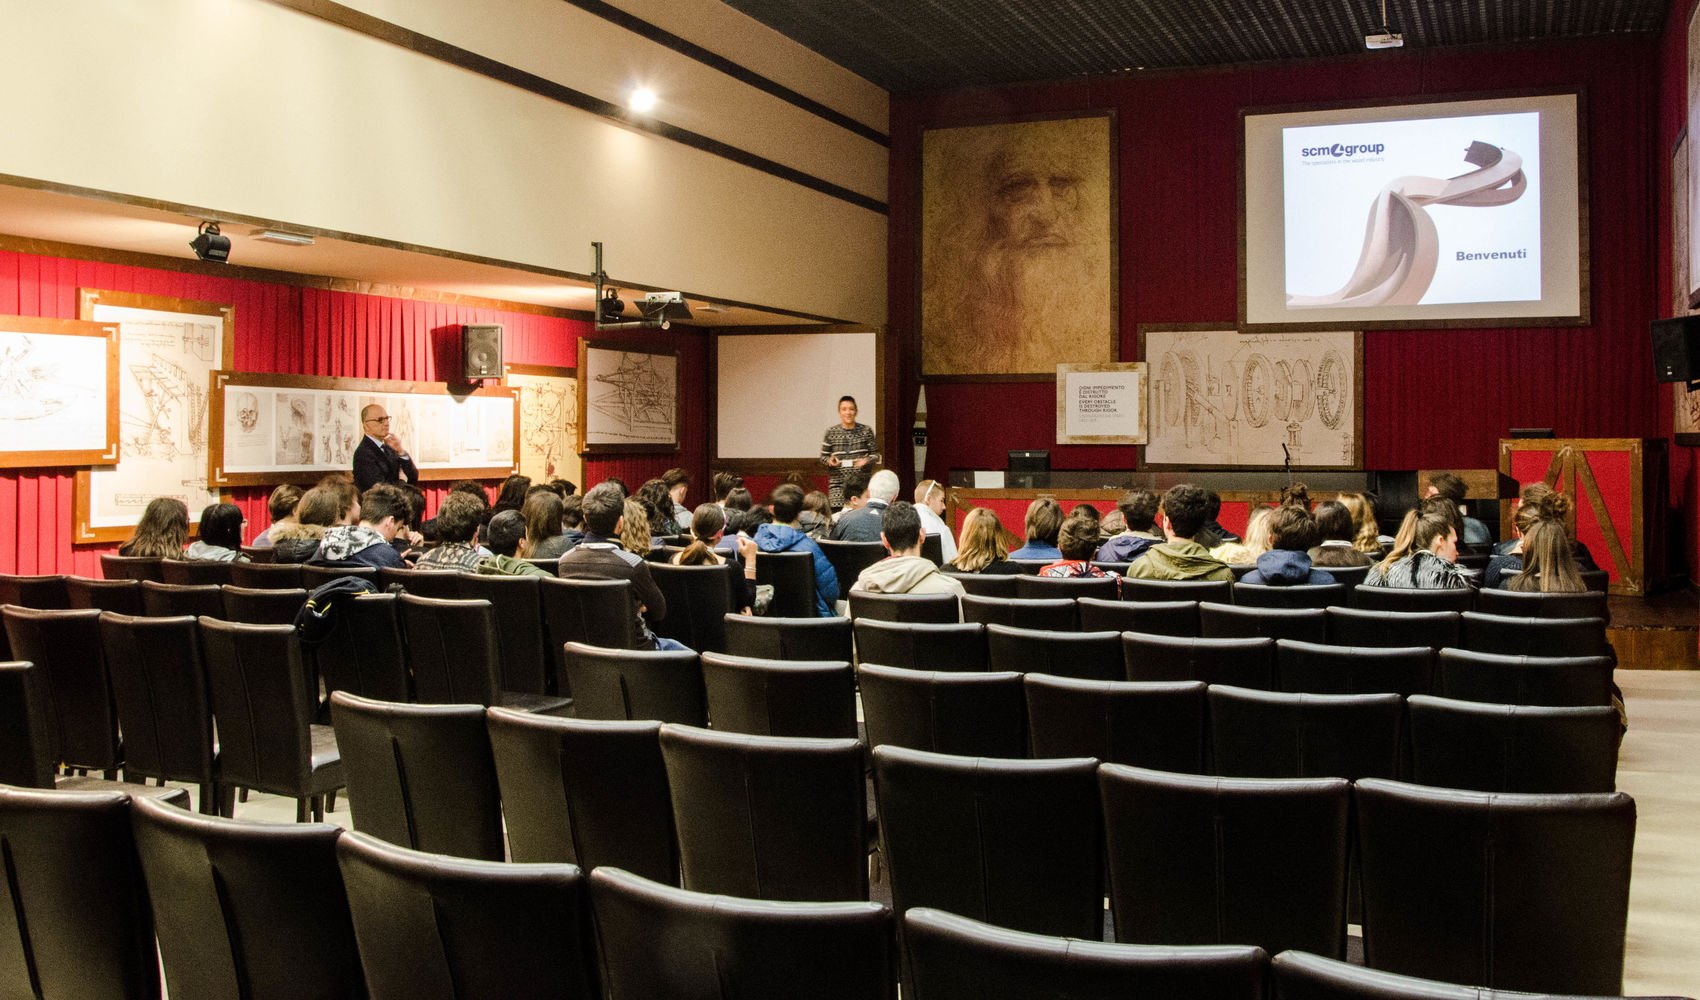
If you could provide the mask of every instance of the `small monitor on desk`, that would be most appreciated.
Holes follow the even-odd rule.
[[[1036,488],[1048,485],[1050,468],[1048,450],[1010,450],[1008,454],[1007,485],[1016,488]]]

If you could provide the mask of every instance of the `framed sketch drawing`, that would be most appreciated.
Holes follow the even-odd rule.
[[[920,263],[918,316],[923,378],[931,380],[1049,380],[1059,357],[1092,364],[1118,361],[1115,118],[1105,113],[928,129],[922,133]]]
[[[1150,376],[1147,441],[1140,459],[1140,467],[1280,467],[1288,456],[1294,468],[1357,468],[1362,466],[1361,333],[1349,331],[1244,335],[1229,327],[1151,325],[1140,327],[1141,348]]]
[[[193,525],[204,507],[222,497],[208,482],[208,390],[210,374],[223,366],[233,353],[235,306],[104,290],[83,289],[80,293],[80,319],[119,325],[119,460],[115,465],[79,471],[76,480],[74,543],[121,541],[128,538],[150,499],[167,495],[185,502]]]
[[[1056,444],[1142,444],[1146,442],[1146,366],[1143,362],[1095,364],[1059,364],[1056,370],[1057,394],[1057,419]]]
[[[117,397],[119,362],[118,325],[22,317],[0,317],[0,439],[6,443],[0,454],[0,468],[111,464],[119,458]]]
[[[576,371],[570,368],[510,364],[505,367],[507,385],[516,390],[520,423],[518,454],[519,472],[537,482],[560,478],[583,486],[582,461],[577,453],[579,417]]]
[[[677,354],[670,348],[648,346],[636,341],[579,341],[578,391],[579,401],[579,453],[604,453],[674,451],[678,449],[677,410]]]

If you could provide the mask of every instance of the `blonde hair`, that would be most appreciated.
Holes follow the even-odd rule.
[[[1382,547],[1379,540],[1380,530],[1375,517],[1373,507],[1363,494],[1351,493],[1344,493],[1337,496],[1337,501],[1346,508],[1351,517],[1355,531],[1352,543],[1355,550],[1374,555],[1381,553]]]
[[[622,512],[623,521],[618,539],[627,551],[642,558],[646,556],[650,550],[651,537],[648,513],[640,502],[628,497],[624,502]]]
[[[1376,567],[1379,573],[1385,575],[1395,563],[1411,554],[1415,541],[1417,523],[1419,519],[1418,511],[1413,507],[1405,516],[1394,538],[1393,544],[1385,556]]]
[[[952,564],[955,568],[968,572],[979,572],[992,563],[1005,561],[1008,551],[1002,539],[1004,532],[996,513],[988,508],[981,507],[970,510],[963,519],[957,555]]]

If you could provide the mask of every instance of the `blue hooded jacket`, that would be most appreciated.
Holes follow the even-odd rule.
[[[760,552],[806,551],[812,553],[813,559],[818,614],[823,617],[833,617],[833,605],[839,597],[839,585],[834,568],[817,544],[803,531],[789,525],[769,523],[759,526],[752,538]]]
[[[1335,577],[1325,571],[1312,569],[1310,557],[1304,552],[1273,550],[1257,556],[1255,571],[1245,574],[1240,583],[1274,586],[1309,585],[1326,585],[1336,583]]]

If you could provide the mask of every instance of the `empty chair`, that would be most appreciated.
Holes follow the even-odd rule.
[[[161,558],[137,556],[131,557],[123,556],[112,553],[103,553],[99,556],[103,578],[110,580],[127,579],[163,581]]]
[[[328,636],[309,650],[327,694],[342,690],[358,696],[383,701],[411,701],[411,679],[408,673],[400,628],[397,596],[392,594],[367,594],[344,601],[337,607],[336,620]]]
[[[864,569],[884,559],[888,554],[883,543],[878,541],[864,542],[836,540],[821,538],[816,543],[832,565],[842,593],[846,592],[859,577]]]
[[[1476,986],[1448,983],[1395,974],[1297,951],[1288,951],[1277,956],[1270,962],[1275,986],[1274,995],[1279,1000],[1529,1000],[1526,994],[1485,989]],[[1622,998],[1595,998],[1599,1000],[1626,1000]]]
[[[874,902],[784,902],[747,900],[680,889],[605,866],[590,873],[589,883],[607,995],[615,1000],[753,1000],[767,997],[818,1000],[896,1000],[896,983],[891,909]]]
[[[850,662],[768,660],[704,652],[700,659],[709,720],[717,731],[788,737],[853,738],[857,736],[855,676]]]
[[[131,829],[130,796],[118,791],[61,791],[0,787],[0,840],[5,844],[5,879],[0,885],[0,993],[13,997],[71,997],[92,1000],[141,1000],[160,997],[159,962],[155,947],[153,916]]]
[[[864,664],[858,670],[868,746],[890,745],[958,755],[1019,758],[1025,756],[1026,746],[1022,675],[1014,672],[982,673],[919,671]]]
[[[1014,931],[928,907],[915,907],[904,914],[904,932],[915,1000],[1028,1000],[1035,997],[1139,997],[1154,1000],[1189,1000],[1198,996],[1226,1000],[1263,1000],[1269,959],[1262,949],[1251,946],[1174,946],[1115,944]]]
[[[1091,757],[1104,761],[1178,772],[1205,773],[1207,756],[1206,685],[1196,681],[1159,682],[1091,681],[1032,673],[1023,678],[1032,756],[1036,758]]]
[[[1079,598],[1076,603],[1080,630],[1085,631],[1127,631],[1184,637],[1196,637],[1199,633],[1198,602],[1190,600],[1180,601],[1108,601],[1091,598]]]
[[[565,645],[566,676],[574,696],[574,712],[580,719],[653,720],[703,726],[707,719],[706,700],[697,654],[688,650],[678,651],[609,649],[571,641]]]
[[[309,596],[304,589],[264,588],[248,588],[229,585],[222,587],[223,619],[253,624],[292,624]]]
[[[500,997],[509,1000],[591,1000],[598,996],[583,873],[576,866],[564,864],[520,864],[433,855],[396,846],[358,832],[341,836],[336,846],[366,987],[373,999],[400,998]]]
[[[1425,646],[1438,649],[1457,645],[1460,627],[1459,613],[1452,611],[1418,612],[1373,611],[1350,608],[1331,607],[1326,610],[1328,625],[1328,642],[1342,646],[1393,647]]]
[[[1386,648],[1330,645],[1282,639],[1277,642],[1277,673],[1282,691],[1324,694],[1365,694],[1390,692],[1401,695],[1426,694],[1434,690],[1436,653],[1434,649],[1424,646]]]
[[[1569,656],[1551,657],[1481,653],[1458,649],[1444,649],[1438,653],[1438,685],[1440,693],[1450,699],[1538,706],[1596,706],[1613,704],[1613,662],[1606,656]]]
[[[952,572],[946,568],[945,574],[961,583],[968,596],[1012,598],[1016,596],[1016,574],[990,573],[970,573]]]
[[[0,605],[9,604],[24,607],[48,610],[59,610],[71,608],[67,586],[68,578],[63,575],[26,575],[0,574]]]
[[[1219,603],[1233,603],[1233,585],[1230,581],[1179,580],[1153,580],[1129,578],[1123,581],[1121,591],[1122,599],[1132,601],[1211,601]]]
[[[757,585],[773,586],[774,593],[768,614],[778,617],[806,617],[818,614],[813,553],[806,551],[762,552],[755,557]],[[849,587],[847,582],[840,589]]]
[[[1326,615],[1322,609],[1248,607],[1244,608],[1211,602],[1200,602],[1200,635],[1205,638],[1233,638],[1264,637],[1272,639],[1292,639],[1311,642],[1325,642],[1327,635]]]
[[[1610,618],[1606,593],[1594,591],[1579,593],[1559,593],[1519,592],[1495,589],[1484,589],[1477,592],[1475,610],[1481,613],[1526,618],[1599,618],[1609,624]]]
[[[727,642],[726,652],[732,655],[757,658],[814,661],[848,661],[852,659],[852,624],[850,618],[794,617],[783,618],[728,614],[725,619]]]
[[[502,691],[535,694],[550,693],[555,681],[552,663],[544,644],[539,580],[535,577],[494,574],[463,574],[457,579],[462,599],[489,601],[495,616],[500,666],[499,687]]]
[[[1020,575],[1015,578],[1015,597],[1027,599],[1048,599],[1090,597],[1099,599],[1112,600],[1119,598],[1119,579],[1114,576],[1058,578]]]
[[[378,567],[375,582],[381,591],[389,591],[393,585],[398,585],[407,593],[415,596],[442,599],[457,599],[461,596],[460,589],[461,572],[432,569],[409,569],[393,567]]]
[[[1564,994],[1617,994],[1621,987],[1635,813],[1635,802],[1624,794],[1522,795],[1441,789],[1366,778],[1353,788],[1363,880],[1363,940],[1366,965],[1386,971],[1501,989]]]
[[[78,609],[95,609],[131,615],[140,615],[144,613],[141,591],[141,582],[133,579],[104,580],[79,577],[66,577],[68,607]]]
[[[667,778],[658,738],[660,723],[559,718],[493,708],[486,713],[490,744],[498,777],[511,859],[522,862],[570,862],[587,869],[608,864],[671,884],[678,882],[678,858]]]
[[[1471,588],[1439,589],[1417,589],[1359,585],[1353,590],[1352,605],[1357,609],[1369,611],[1422,612],[1448,611],[1461,612],[1469,611],[1473,605],[1475,591]]]
[[[667,616],[653,626],[657,635],[675,639],[690,649],[698,651],[724,650],[726,646],[724,619],[727,613],[736,611],[744,602],[743,579],[736,564],[688,566],[676,566],[660,561],[649,567],[650,574],[666,600]]]
[[[347,771],[348,797],[354,828],[395,844],[433,853],[500,861],[504,855],[498,785],[482,706],[468,705],[417,705],[382,703],[337,692],[331,699],[331,716]]]
[[[868,896],[865,767],[864,745],[858,740],[762,736],[728,733],[671,724],[662,726],[660,737],[679,845],[681,883],[685,889],[767,900],[816,901],[864,900]]]
[[[278,587],[288,589],[303,587],[302,568],[300,564],[250,562],[230,564],[230,584],[251,588]]]
[[[980,671],[987,669],[988,657],[985,625],[976,622],[948,623],[897,622],[872,619],[856,619],[853,626],[858,660],[864,662],[922,670],[947,670]]]
[[[351,565],[345,566],[338,566],[322,564],[301,564],[301,585],[310,592],[323,585],[348,576],[353,576],[376,583],[377,577],[377,567]]]
[[[852,590],[848,598],[850,615],[853,620],[867,619],[894,622],[917,623],[956,623],[962,620],[957,596],[953,594],[889,594]]]
[[[1337,777],[1349,779],[1396,776],[1402,739],[1403,699],[1399,694],[1303,694],[1245,689],[1213,684],[1208,694],[1215,773],[1229,776],[1275,778]]]
[[[1331,585],[1272,586],[1259,584],[1236,584],[1234,588],[1234,603],[1240,607],[1321,609],[1332,606],[1344,606],[1349,603],[1350,588],[1338,582]]]
[[[210,1000],[357,996],[363,991],[361,971],[335,847],[341,829],[325,824],[265,824],[196,815],[140,797],[131,806],[135,841],[154,913],[167,989],[172,1000]]]
[[[1071,631],[1079,627],[1073,598],[1041,599],[999,598],[966,596],[961,601],[964,621],[1006,625],[1023,628]]]
[[[145,581],[141,584],[144,610],[147,615],[166,617],[177,616],[206,617],[221,617],[224,613],[222,593],[219,584],[176,584]]]
[[[633,649],[638,640],[631,584],[624,580],[606,580],[539,578],[544,626],[556,679],[556,691],[561,694],[572,693],[565,685],[565,666],[561,652],[564,643],[573,641],[611,648]]]
[[[1344,955],[1346,928],[1346,867],[1351,784],[1340,778],[1292,779],[1224,778],[1174,774],[1105,763],[1099,770],[1117,940],[1155,944],[1253,944],[1273,953],[1293,947],[1338,958]]]
[[[1461,615],[1460,647],[1478,652],[1512,655],[1563,657],[1568,656],[1610,656],[1610,648],[1606,641],[1604,620],[1597,618],[1519,618],[1469,612]]]
[[[1161,681],[1198,680],[1210,684],[1224,684],[1268,690],[1275,689],[1275,641],[1267,638],[1190,638],[1124,633],[1122,639],[1127,679],[1134,681]]]
[[[1096,776],[1097,762],[1090,759],[1014,760],[940,754],[893,746],[879,746],[872,750],[882,838],[895,908],[900,914],[915,906],[932,907],[1012,929],[1097,940],[1101,937],[1103,918],[1102,830]]]
[[[186,617],[166,618],[136,617],[107,612],[101,615],[99,624],[124,742],[126,777],[192,782],[199,786],[199,811],[209,814],[228,812],[218,786],[212,708],[196,619]]]
[[[163,583],[181,585],[219,585],[231,583],[230,562],[203,560],[181,560],[174,559],[163,561],[161,565],[161,575]]]
[[[502,672],[494,609],[488,601],[435,599],[401,594],[399,608],[417,700],[423,703],[500,705],[530,711],[553,712],[565,710],[571,699],[535,694],[502,691],[499,686]]]
[[[1088,632],[1061,632],[1016,628],[996,624],[986,626],[989,670],[1031,672],[1093,680],[1120,680],[1125,676],[1119,632],[1112,631]]]
[[[111,772],[121,764],[116,715],[99,629],[99,610],[43,610],[6,606],[0,609],[14,658],[34,664],[43,683],[38,684],[48,759],[66,765]]]
[[[1409,705],[1412,748],[1412,781],[1419,784],[1494,792],[1545,793],[1614,792],[1618,746],[1622,731],[1617,711],[1610,706],[1558,707],[1489,704],[1415,695]]]

